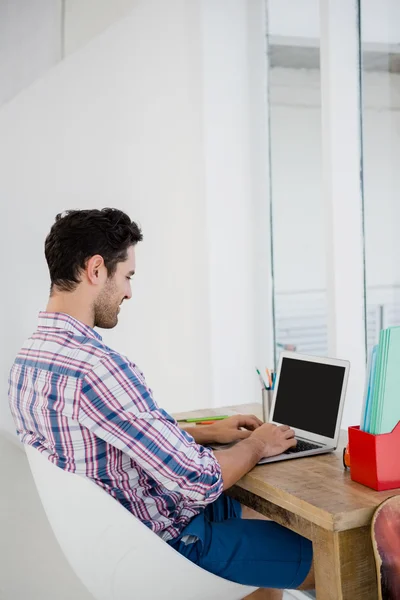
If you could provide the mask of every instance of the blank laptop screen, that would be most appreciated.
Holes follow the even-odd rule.
[[[345,367],[288,358],[282,360],[281,370],[278,385],[273,421],[287,425],[333,439],[335,432],[337,418],[345,373]]]

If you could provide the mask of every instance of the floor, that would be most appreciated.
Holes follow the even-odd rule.
[[[76,577],[64,558],[51,530],[37,494],[25,455],[21,447],[0,434],[0,475],[2,493],[0,495],[0,557],[1,572],[0,583],[0,600],[94,600]],[[285,593],[285,600],[291,600],[302,596]]]

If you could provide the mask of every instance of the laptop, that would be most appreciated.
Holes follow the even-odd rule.
[[[332,452],[337,448],[350,366],[349,361],[311,356],[290,352],[282,352],[279,361],[269,421],[277,425],[287,425],[294,429],[297,442],[297,446],[277,456],[262,459],[258,464],[262,464]]]

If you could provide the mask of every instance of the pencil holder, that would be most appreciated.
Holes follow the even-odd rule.
[[[273,390],[264,388],[263,390],[262,388],[262,412],[263,420],[264,422],[268,422],[270,417],[271,405],[272,407]]]
[[[400,452],[400,421],[392,432],[378,435],[374,435],[361,431],[359,427],[349,427],[349,436],[350,470],[352,480],[362,484],[378,491],[400,488],[400,464],[399,460]]]

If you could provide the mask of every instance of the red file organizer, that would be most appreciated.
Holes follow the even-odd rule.
[[[349,427],[350,474],[352,480],[379,491],[400,488],[400,420],[391,433],[376,435],[370,434],[360,430],[358,426]]]

